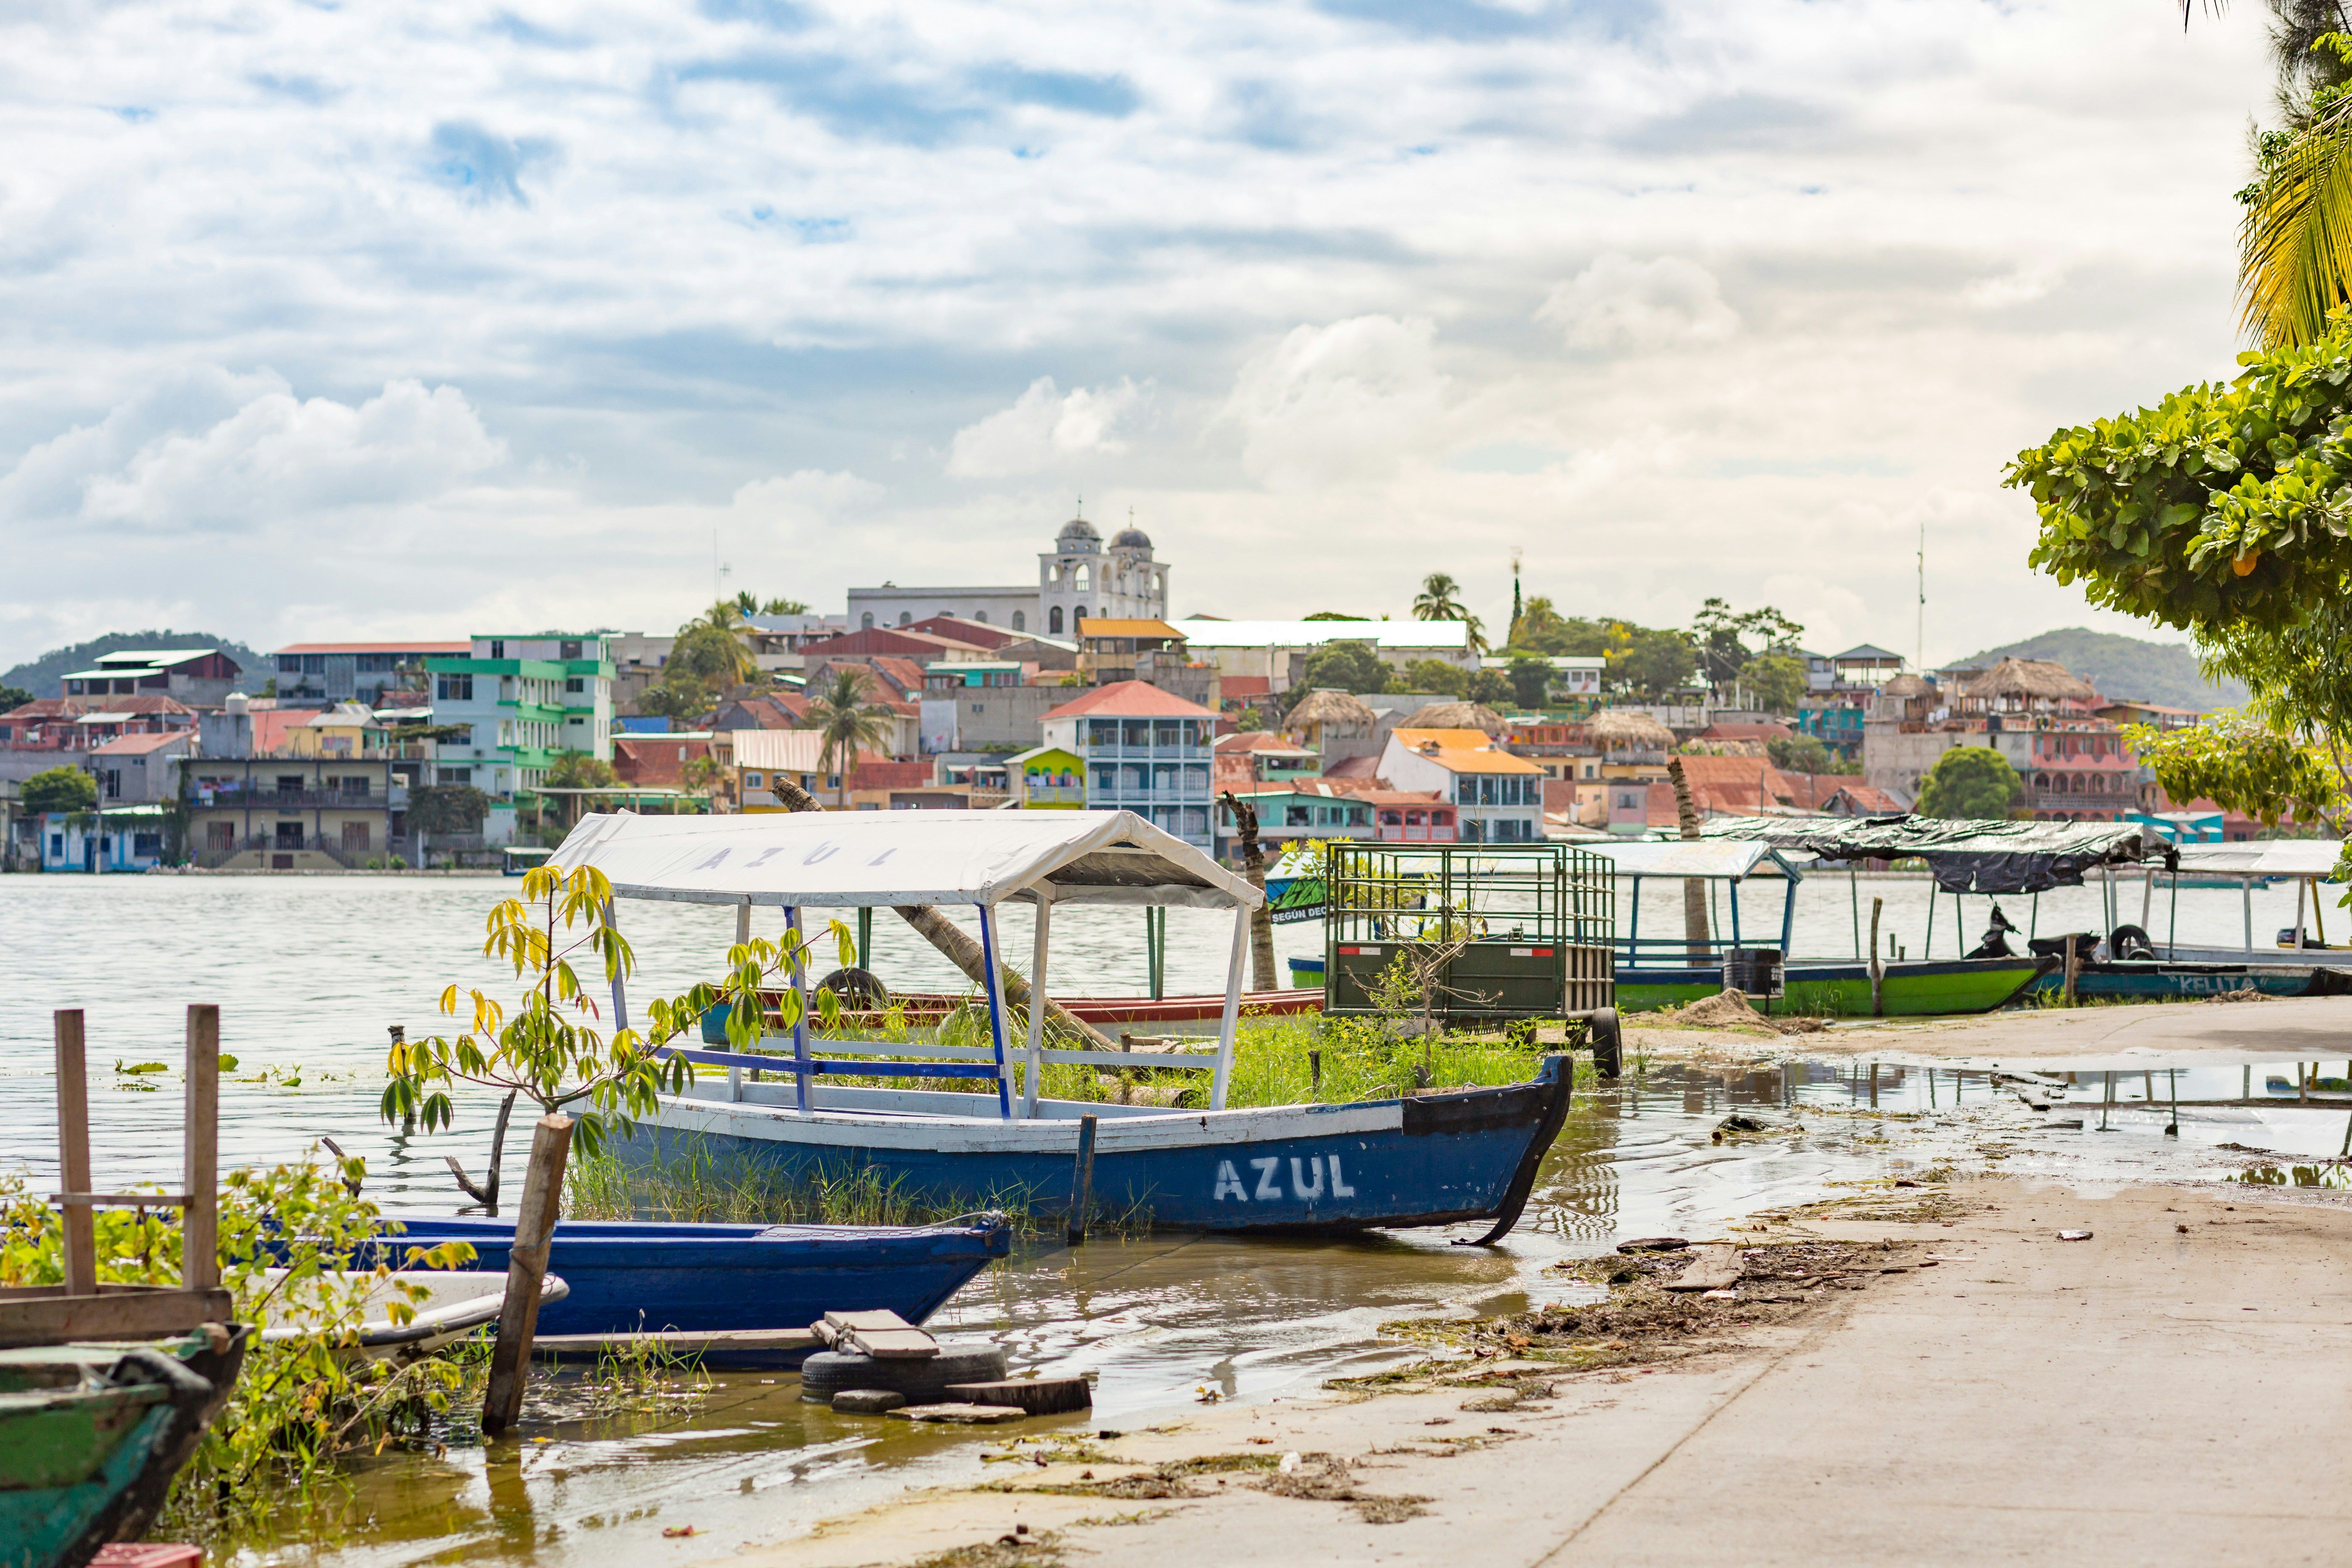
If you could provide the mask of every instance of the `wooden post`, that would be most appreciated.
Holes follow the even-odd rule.
[[[185,1118],[184,1142],[184,1191],[186,1201],[183,1226],[183,1289],[215,1289],[220,1282],[217,1235],[218,1165],[217,1118],[219,1040],[219,1010],[216,1005],[189,1005],[186,1022]]]
[[[539,1305],[541,1285],[547,1269],[550,1244],[560,1211],[562,1183],[573,1119],[551,1114],[537,1121],[509,1254],[508,1279],[481,1423],[485,1435],[503,1434],[519,1420]]]
[[[54,1014],[56,1088],[60,1152],[60,1191],[67,1194],[85,1194],[92,1192],[84,1046],[84,1013],[79,1009],[59,1009]],[[93,1295],[97,1290],[94,1209],[87,1205],[68,1201],[62,1205],[62,1258],[66,1292],[70,1295]]]
[[[1087,1114],[1081,1117],[1071,1208],[1066,1223],[1066,1241],[1072,1247],[1082,1245],[1086,1238],[1087,1214],[1091,1202],[1091,1179],[1097,1125],[1097,1116]]]
[[[2079,963],[2076,935],[2069,934],[2064,940],[2064,960],[2063,1001],[2068,1007],[2075,1005]]]
[[[1872,1016],[1875,1017],[1884,1016],[1884,1001],[1883,991],[1885,966],[1879,950],[1878,939],[1884,901],[1883,897],[1874,896],[1871,921],[1868,973],[1871,989]]]

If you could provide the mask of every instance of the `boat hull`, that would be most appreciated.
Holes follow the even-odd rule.
[[[1225,1000],[1222,993],[1165,997],[1053,997],[1054,1002],[1072,1016],[1097,1026],[1179,1024],[1213,1024],[1221,1019]],[[1238,1005],[1242,1016],[1254,1017],[1291,1016],[1321,1011],[1325,992],[1318,987],[1243,993]],[[918,1024],[933,1021],[961,1008],[979,1005],[973,997],[944,993],[908,993],[894,996],[893,1003],[906,1021]],[[885,1021],[883,1014],[869,1012],[847,1012],[845,1022],[872,1026]],[[724,1043],[723,1032],[712,1044]]]
[[[2295,964],[2194,963],[2161,962],[2103,961],[2081,964],[2075,986],[2078,999],[2156,1000],[2232,993],[2251,988],[2266,994],[2285,997],[2352,994],[2352,977],[2336,970]],[[2063,973],[2055,971],[2036,980],[2033,990],[2044,993],[2063,991]]]
[[[547,1267],[569,1286],[564,1300],[541,1303],[536,1331],[548,1335],[616,1335],[656,1331],[715,1332],[803,1328],[830,1310],[892,1310],[912,1324],[924,1321],[991,1261],[1010,1253],[1010,1229],[1006,1225],[914,1227],[667,1224],[564,1220],[557,1226]],[[505,1272],[514,1229],[510,1221],[464,1216],[404,1218],[387,1251],[464,1239],[477,1250],[471,1269]]]
[[[0,1568],[81,1568],[109,1542],[140,1539],[163,1507],[170,1488],[241,1370],[247,1332],[239,1328],[218,1351],[201,1331],[173,1344],[126,1352],[121,1345],[68,1345],[0,1353]]]
[[[753,1169],[780,1183],[815,1182],[871,1171],[903,1197],[936,1206],[993,1204],[1064,1215],[1072,1209],[1081,1116],[1098,1118],[1091,1166],[1089,1213],[1144,1220],[1156,1227],[1242,1233],[1327,1232],[1515,1219],[1569,1105],[1573,1068],[1567,1058],[1550,1057],[1532,1082],[1381,1101],[1178,1112],[1071,1101],[1042,1101],[1037,1117],[1013,1121],[950,1113],[974,1097],[892,1090],[824,1088],[809,1114],[793,1110],[790,1085],[744,1085],[742,1100],[727,1100],[724,1082],[709,1082],[702,1094],[668,1100],[624,1150],[622,1158],[645,1163],[690,1160]]]
[[[2059,962],[2052,959],[2021,958],[1895,963],[1885,965],[1882,1016],[1974,1014],[1992,1011],[2019,998]],[[1767,1012],[1787,1015],[1873,1016],[1868,965],[1859,962],[1833,963],[1796,962],[1784,969],[1784,995],[1769,1003]],[[1619,967],[1615,984],[1621,1014],[1683,1005],[1717,994],[1723,989],[1720,967],[1686,968]]]

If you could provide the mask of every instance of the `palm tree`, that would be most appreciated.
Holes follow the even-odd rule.
[[[2283,126],[2257,136],[2255,180],[2238,194],[2241,204],[2239,290],[2242,326],[2266,348],[2306,344],[2325,333],[2329,313],[2352,300],[2352,45],[2342,37],[2352,31],[2342,0],[2269,0],[2273,20],[2270,32]],[[2226,0],[2204,0],[2209,15],[2226,10]],[[2197,0],[2180,0],[2185,29]]]
[[[1423,581],[1422,593],[1412,601],[1413,618],[1424,621],[1461,620],[1466,618],[1466,614],[1457,596],[1461,590],[1459,583],[1447,573],[1431,573]]]
[[[720,600],[685,630],[690,633],[698,630],[710,634],[707,639],[726,666],[727,684],[733,685],[748,680],[758,671],[752,631],[738,601]]]
[[[867,700],[869,677],[855,668],[837,668],[821,691],[809,701],[803,727],[821,732],[820,764],[838,777],[837,805],[845,806],[848,780],[860,750],[886,747],[896,713],[887,705]]]

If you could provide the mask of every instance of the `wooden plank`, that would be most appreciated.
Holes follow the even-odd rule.
[[[184,1332],[208,1322],[227,1323],[234,1320],[231,1299],[225,1289],[165,1290],[0,1299],[0,1346],[36,1345],[79,1340],[152,1338]]]
[[[853,1311],[827,1311],[823,1321],[836,1331],[876,1330],[909,1330],[915,1328],[894,1311],[886,1309]]]
[[[552,1232],[558,1216],[563,1173],[573,1124],[572,1118],[552,1115],[541,1118],[536,1126],[509,1254],[509,1268],[482,1417],[484,1434],[498,1435],[511,1427],[519,1418]]]
[[[1071,1413],[1091,1409],[1091,1388],[1086,1377],[1072,1377],[1001,1380],[945,1385],[944,1393],[954,1398],[973,1405],[1012,1406],[1033,1415]]]
[[[216,1005],[193,1004],[187,1009],[183,1191],[189,1200],[183,1220],[183,1287],[202,1291],[217,1286],[220,1279],[217,1239],[219,1009]]]
[[[54,1015],[56,1089],[60,1153],[60,1185],[69,1193],[86,1192],[91,1182],[84,1033],[85,1016],[81,1009],[58,1009]],[[62,1258],[65,1287],[69,1294],[89,1295],[96,1293],[97,1265],[93,1212],[87,1206],[68,1205],[63,1212]]]
[[[1015,1407],[958,1403],[905,1405],[887,1412],[887,1418],[919,1422],[971,1425],[992,1425],[1024,1419],[1025,1413]]]
[[[1693,1260],[1677,1278],[1664,1286],[1668,1292],[1685,1293],[1730,1289],[1738,1283],[1745,1268],[1738,1246],[1717,1244],[1692,1247]]]
[[[936,1357],[940,1352],[937,1342],[926,1331],[909,1328],[896,1330],[844,1330],[841,1335],[841,1343],[847,1348],[862,1352],[877,1360],[922,1360]]]

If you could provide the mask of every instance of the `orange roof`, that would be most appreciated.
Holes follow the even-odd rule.
[[[1163,620],[1146,618],[1088,617],[1079,623],[1077,635],[1083,637],[1161,637],[1185,640],[1186,633]]]
[[[1407,749],[1455,773],[1540,774],[1543,771],[1538,764],[1496,748],[1486,731],[1471,729],[1439,730],[1400,727],[1392,732],[1397,742]]]
[[[1212,710],[1143,681],[1127,680],[1098,687],[1074,700],[1049,710],[1042,717],[1046,720],[1093,714],[1124,717],[1180,717],[1213,720],[1217,717]]]

